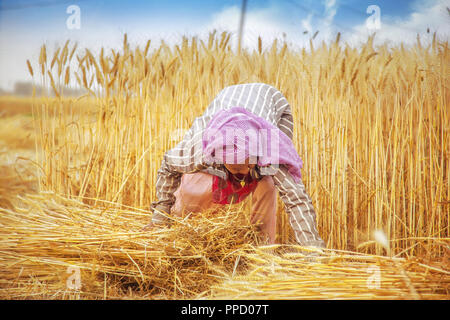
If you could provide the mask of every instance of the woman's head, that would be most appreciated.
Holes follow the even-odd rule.
[[[203,151],[202,156],[202,160],[206,164],[225,164],[225,166],[231,173],[238,174],[247,174],[255,164],[261,167],[272,165],[278,165],[282,164],[288,166],[289,173],[293,176],[295,181],[300,181],[301,175],[302,162],[290,138],[276,126],[265,119],[256,115],[241,107],[234,107],[230,109],[218,111],[210,121],[205,129],[203,133],[202,142]],[[251,161],[245,161],[248,157]]]

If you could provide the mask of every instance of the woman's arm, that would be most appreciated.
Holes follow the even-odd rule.
[[[278,128],[283,132],[292,140],[293,138],[293,118],[290,107],[286,108],[285,108],[279,121],[277,125]]]
[[[284,133],[292,140],[293,138],[293,118],[290,105],[287,100],[284,96],[280,91],[276,91],[272,98],[272,101],[275,119],[277,119],[277,127]]]
[[[294,231],[297,242],[302,245],[306,246],[325,247],[325,244],[319,235],[316,224],[316,214],[310,198],[305,189],[305,187],[302,181],[295,182],[284,165],[281,165],[274,176],[273,176],[275,184],[285,205],[286,212],[288,213],[290,223]]]
[[[166,224],[169,220],[166,215],[170,215],[170,210],[173,205],[175,201],[174,193],[180,184],[182,173],[175,171],[170,169],[167,163],[167,154],[165,154],[163,158],[161,166],[157,171],[156,192],[156,197],[159,199],[151,204],[151,209],[153,213],[152,220],[152,224]]]
[[[174,194],[180,184],[182,174],[195,172],[204,169],[202,159],[202,136],[204,119],[201,117],[195,119],[193,125],[186,133],[182,141],[175,147],[165,153],[161,163],[161,167],[157,170],[156,193],[157,200],[150,205],[153,212],[152,222],[155,224],[160,224],[168,222],[171,208],[175,202],[175,198]]]

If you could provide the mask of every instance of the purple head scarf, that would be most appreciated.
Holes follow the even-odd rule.
[[[216,113],[207,126],[203,134],[203,154],[205,162],[209,164],[215,163],[242,164],[247,158],[250,164],[257,164],[258,166],[277,165],[283,164],[287,166],[288,171],[297,183],[301,178],[301,169],[303,164],[290,138],[278,128],[262,118],[257,116],[241,107],[234,107],[228,110],[222,110]]]

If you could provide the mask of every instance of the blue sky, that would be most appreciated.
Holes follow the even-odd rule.
[[[144,45],[147,39],[152,39],[155,47],[161,39],[170,44],[178,43],[182,35],[196,35],[203,38],[214,29],[233,32],[232,40],[235,44],[242,0],[208,1],[204,0],[186,1],[174,0],[170,1],[136,0],[122,1],[114,0],[0,0],[0,88],[11,90],[16,80],[29,80],[25,64],[26,58],[36,62],[40,47],[44,42],[50,49],[69,40],[78,42],[80,47],[88,47],[95,51],[102,46],[109,47],[120,46],[124,32],[128,33],[129,41],[134,44]],[[283,39],[294,47],[302,47],[307,45],[312,34],[319,30],[314,42],[333,41],[338,31],[342,34],[341,39],[352,45],[358,45],[366,39],[368,35],[376,31],[379,43],[387,42],[394,45],[402,42],[408,45],[414,41],[418,32],[426,39],[431,37],[427,30],[436,31],[441,39],[447,40],[450,35],[450,16],[446,8],[450,6],[450,0],[403,0],[399,1],[379,0],[248,0],[244,32],[244,45],[251,48],[256,45],[258,36],[262,36],[264,45],[269,45],[274,38]],[[80,9],[80,29],[68,29],[66,23],[70,15],[65,10],[71,5],[77,5]],[[380,27],[376,30],[369,28],[366,20],[372,15],[365,11],[371,5],[378,6],[380,13]]]

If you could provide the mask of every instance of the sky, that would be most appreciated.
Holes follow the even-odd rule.
[[[31,80],[25,62],[29,58],[33,65],[37,65],[40,46],[45,43],[50,50],[68,41],[78,42],[79,48],[87,47],[94,52],[102,47],[109,48],[120,48],[124,33],[127,33],[130,44],[144,47],[148,39],[152,39],[152,48],[156,48],[162,39],[170,45],[178,43],[183,35],[205,38],[213,30],[232,32],[232,45],[236,46],[239,22],[241,14],[242,0],[225,0],[221,1],[201,0],[186,1],[174,0],[121,0],[0,0],[0,88],[12,90],[15,82]],[[313,41],[318,44],[335,40],[337,33],[341,32],[341,41],[355,47],[366,41],[368,36],[376,32],[375,44],[409,45],[414,44],[419,33],[424,43],[432,38],[432,33],[436,32],[440,40],[448,41],[450,34],[450,0],[303,0],[247,0],[244,28],[243,45],[249,49],[256,48],[258,36],[262,37],[264,47],[268,46],[275,38],[286,42],[293,48],[308,47],[311,37],[319,31]]]

